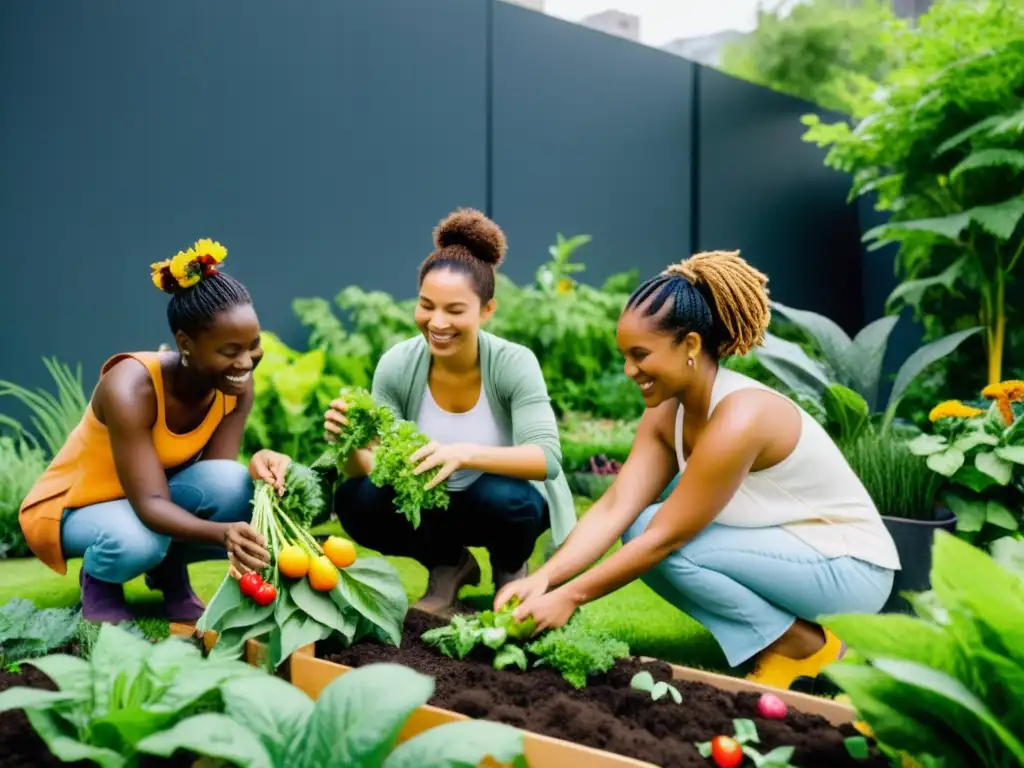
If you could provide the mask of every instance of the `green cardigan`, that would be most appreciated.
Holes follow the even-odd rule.
[[[561,468],[561,450],[557,424],[539,363],[531,350],[488,333],[480,331],[479,345],[483,389],[502,428],[512,436],[513,445],[539,445],[544,453],[547,471],[545,481],[531,481],[548,503],[554,544],[561,545],[577,521],[570,487]],[[374,373],[372,393],[376,402],[391,407],[400,418],[415,422],[426,390],[430,365],[429,347],[421,335],[395,345],[382,356]]]

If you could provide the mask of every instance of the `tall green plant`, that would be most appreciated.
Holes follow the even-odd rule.
[[[50,457],[54,456],[61,448],[72,430],[77,426],[88,404],[88,399],[83,386],[81,363],[73,371],[66,365],[60,363],[54,358],[43,358],[43,362],[56,385],[56,396],[43,388],[31,390],[9,381],[0,380],[0,395],[13,397],[29,409],[32,415],[31,421],[36,433],[33,437],[40,441]],[[14,420],[4,419],[5,423],[12,424]]]
[[[19,521],[20,505],[46,467],[47,461],[43,451],[20,436],[0,435],[0,558],[28,556],[29,552]]]
[[[754,351],[761,363],[789,387],[810,397],[821,398],[831,382],[839,383],[863,397],[871,414],[880,412],[879,393],[883,365],[889,337],[898,320],[895,316],[883,317],[867,325],[852,339],[834,322],[825,316],[806,310],[799,310],[774,302],[772,308],[803,329],[816,341],[824,357],[824,366],[813,360],[796,345],[768,334],[764,346]],[[895,416],[900,401],[916,378],[928,367],[952,353],[961,343],[981,329],[973,328],[951,334],[918,349],[905,360],[899,369],[888,400],[882,413],[882,430],[887,430]]]
[[[985,329],[988,384],[1001,380],[1008,314],[1007,290],[1024,252],[1024,181],[1024,91],[1024,6],[1016,0],[935,3],[916,28],[901,31],[893,41],[903,49],[903,64],[885,78],[877,99],[865,105],[864,118],[853,128],[845,122],[826,125],[815,115],[805,115],[806,139],[829,149],[825,164],[854,176],[851,196],[877,194],[877,209],[891,213],[891,221],[864,234],[874,247],[899,243],[898,266],[904,282],[890,297],[891,306],[908,305],[921,310],[923,298],[938,291],[969,296],[977,319]],[[947,329],[958,321],[941,307]]]

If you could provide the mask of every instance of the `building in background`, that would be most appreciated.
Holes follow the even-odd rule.
[[[614,9],[606,11],[586,17],[579,22],[584,26],[636,42],[640,42],[640,17]]]

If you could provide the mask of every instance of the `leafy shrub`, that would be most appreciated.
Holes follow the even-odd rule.
[[[48,464],[42,449],[31,444],[22,436],[15,437],[0,435],[0,558],[28,556],[29,552],[19,522],[19,509],[22,502]]]
[[[852,614],[825,617],[822,622],[849,646],[849,653],[824,671],[850,696],[860,718],[870,726],[881,749],[898,761],[902,754],[922,765],[955,768],[1000,768],[1024,763],[1024,646],[1020,641],[1024,618],[1024,578],[1001,566],[982,551],[944,532],[936,533],[930,592],[912,597],[917,616]]]
[[[9,664],[44,655],[64,647],[77,638],[82,621],[80,612],[68,609],[38,609],[32,601],[16,597],[0,607],[0,663]]]
[[[31,411],[31,422],[35,431],[34,439],[47,453],[47,459],[51,459],[60,450],[70,433],[80,421],[89,401],[83,387],[81,365],[73,372],[69,367],[50,358],[43,358],[43,362],[56,385],[57,396],[41,388],[31,390],[11,382],[0,380],[0,396],[11,396]],[[19,423],[7,417],[0,417],[0,422],[17,428],[20,433],[25,431]]]
[[[922,458],[913,454],[901,436],[874,430],[869,428],[851,442],[840,445],[846,459],[867,490],[881,515],[912,520],[935,520],[934,506],[941,479],[929,469]]]

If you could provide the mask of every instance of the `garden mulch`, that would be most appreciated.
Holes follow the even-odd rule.
[[[649,670],[656,680],[671,681],[671,666],[662,662],[643,663],[624,659],[606,674],[592,677],[584,690],[576,690],[551,669],[494,670],[486,651],[475,651],[463,661],[449,659],[419,640],[422,633],[446,622],[412,609],[407,616],[401,647],[365,642],[346,649],[330,639],[317,645],[317,657],[354,667],[380,662],[401,663],[435,679],[436,689],[430,704],[474,717],[506,723],[523,729],[653,763],[666,768],[707,768],[712,762],[699,756],[694,742],[708,741],[718,734],[733,734],[733,719],[748,718],[756,723],[761,743],[755,747],[763,754],[778,746],[794,746],[793,764],[805,768],[884,768],[891,763],[875,749],[867,761],[856,761],[845,752],[844,738],[859,735],[852,725],[836,727],[820,716],[801,713],[792,708],[784,721],[768,720],[757,715],[757,694],[731,693],[706,684],[674,681],[684,700],[679,706],[668,697],[654,702],[647,693],[631,690],[630,681],[638,671]]]

